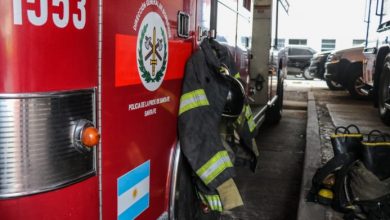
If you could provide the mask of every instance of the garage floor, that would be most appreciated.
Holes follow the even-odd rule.
[[[260,152],[260,163],[255,174],[247,168],[237,168],[237,176],[236,181],[244,201],[245,205],[225,214],[222,219],[249,220],[253,219],[268,220],[296,219],[301,182],[305,143],[306,123],[307,112],[302,108],[306,102],[306,93],[299,93],[286,91],[286,101],[282,119],[278,125],[266,127],[262,127],[256,140],[258,144]]]

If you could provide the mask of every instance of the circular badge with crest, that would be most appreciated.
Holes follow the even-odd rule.
[[[150,91],[154,91],[158,89],[161,85],[163,81],[167,68],[168,60],[168,46],[167,31],[163,21],[159,14],[155,12],[149,12],[144,18],[142,22],[138,31],[137,46],[137,61],[139,73],[142,82],[145,88]]]

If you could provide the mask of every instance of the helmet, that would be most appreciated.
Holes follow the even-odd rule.
[[[245,98],[245,91],[243,86],[241,82],[237,79],[229,75],[226,75],[226,78],[229,84],[229,90],[226,99],[226,101],[222,115],[224,117],[235,119],[238,118],[242,111],[244,106]]]

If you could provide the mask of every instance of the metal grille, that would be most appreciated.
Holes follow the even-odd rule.
[[[32,194],[60,188],[95,174],[95,150],[85,153],[78,152],[73,145],[73,134],[75,126],[78,120],[83,119],[94,121],[95,101],[95,90],[44,94],[0,95],[0,198],[6,198]]]

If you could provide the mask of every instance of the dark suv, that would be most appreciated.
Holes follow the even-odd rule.
[[[313,79],[313,78],[309,72],[308,69],[309,68],[311,59],[316,52],[315,50],[309,47],[305,46],[289,46],[282,49],[283,50],[287,51],[288,56],[287,61],[287,74],[292,75],[302,75],[306,79]]]

